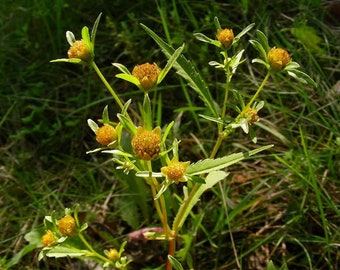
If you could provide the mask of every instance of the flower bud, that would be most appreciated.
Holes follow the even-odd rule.
[[[255,123],[255,122],[259,121],[259,117],[257,113],[258,112],[257,110],[252,108],[248,108],[245,112],[245,114],[244,115],[247,120],[249,124]]]
[[[45,234],[42,236],[41,241],[44,247],[49,247],[55,244],[56,242],[56,238],[53,233],[52,231],[48,230],[47,230]]]
[[[222,29],[217,32],[217,38],[221,43],[222,47],[226,49],[229,48],[232,43],[234,39],[233,29]]]
[[[157,127],[153,130],[152,131],[144,129],[143,127],[139,127],[138,126],[136,135],[133,137],[131,142],[132,148],[137,157],[143,160],[150,160],[156,158],[159,154],[160,150],[161,138],[161,131],[160,127]]]
[[[147,63],[144,64],[135,66],[132,71],[132,75],[138,79],[143,90],[148,90],[152,88],[156,85],[158,77],[160,72],[160,68],[158,67],[156,63],[151,64]]]
[[[70,215],[67,215],[62,218],[58,220],[58,229],[60,233],[64,236],[71,236],[75,234],[76,230],[76,222],[74,218]]]
[[[97,142],[101,144],[106,146],[112,143],[117,140],[118,137],[117,132],[115,128],[109,125],[102,125],[96,132],[96,138]]]
[[[85,42],[84,40],[76,40],[71,46],[68,51],[68,58],[77,58],[82,60],[86,62],[90,61],[92,57],[88,47]]]
[[[116,249],[112,248],[114,249],[111,248],[109,251],[107,251],[106,255],[109,259],[114,260],[120,259],[119,258],[119,253]]]
[[[288,52],[285,50],[281,48],[275,48],[275,47],[271,49],[268,54],[268,61],[271,68],[275,71],[279,71],[283,69],[291,60],[291,58]]]
[[[162,167],[161,170],[162,174],[166,176],[167,178],[168,179],[176,182],[177,183],[182,180],[183,181],[187,181],[187,178],[185,177],[185,173],[188,166],[189,166],[190,162],[180,162],[176,159],[178,158],[173,158],[168,165],[169,166]]]

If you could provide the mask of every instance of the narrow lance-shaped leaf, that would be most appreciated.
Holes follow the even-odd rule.
[[[96,19],[95,23],[94,23],[91,33],[91,37],[92,45],[94,48],[95,43],[95,39],[98,26],[102,13],[100,13]]]
[[[208,88],[205,82],[200,75],[196,70],[192,63],[186,59],[183,55],[180,55],[177,60],[173,67],[177,70],[178,74],[184,78],[188,83],[191,88],[196,91],[199,96],[204,102],[214,116],[218,117],[218,105],[214,101]],[[158,36],[158,35],[145,25],[141,24],[143,28],[154,40],[160,47],[165,55],[169,58],[175,52],[174,48],[169,45]]]
[[[185,46],[184,44],[178,48],[172,55],[169,59],[165,67],[161,71],[158,77],[158,84],[162,82],[162,81],[173,66],[175,63],[177,59],[181,54]]]

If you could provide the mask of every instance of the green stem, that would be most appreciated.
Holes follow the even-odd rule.
[[[96,252],[88,242],[84,236],[83,237],[82,233],[78,233],[78,235],[80,239],[87,248],[92,254],[91,254],[92,256],[97,258],[105,262],[107,262],[111,265],[113,265],[113,262],[109,259],[104,256],[103,256]]]
[[[111,86],[107,81],[94,61],[92,61],[90,65],[96,72],[102,81],[113,97],[122,111],[123,108],[124,107],[122,102],[114,90]]]
[[[242,117],[243,115],[243,113],[248,110],[251,106],[252,104],[258,96],[261,91],[269,78],[270,74],[271,74],[269,70],[266,75],[261,84],[254,95],[248,103],[244,108],[240,114]]]
[[[168,225],[167,214],[166,206],[165,202],[164,197],[162,194],[157,200],[154,200],[154,204],[158,215],[162,223],[165,236],[165,240],[169,240],[171,233],[171,231]],[[155,198],[156,197],[159,190],[159,185],[156,178],[152,177],[150,177],[148,182],[150,182],[151,189],[153,198]],[[152,166],[151,161],[146,161],[146,166],[149,172],[152,172]]]

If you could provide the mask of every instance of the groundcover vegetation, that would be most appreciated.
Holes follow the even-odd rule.
[[[339,25],[336,2],[308,1],[147,1],[4,1],[0,3],[1,16],[0,147],[0,269],[179,269],[336,269],[339,262],[339,192],[340,140]]]

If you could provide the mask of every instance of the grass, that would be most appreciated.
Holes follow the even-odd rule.
[[[72,4],[65,1],[29,1],[2,1],[0,63],[1,72],[0,87],[0,142],[0,206],[0,267],[6,269],[15,257],[28,244],[23,235],[35,228],[41,228],[43,217],[55,210],[61,214],[64,208],[80,203],[83,217],[90,225],[90,236],[99,246],[122,241],[130,232],[148,225],[156,225],[150,196],[143,193],[145,187],[113,177],[112,165],[103,155],[85,155],[86,151],[95,147],[93,136],[86,124],[88,118],[99,119],[103,107],[108,103],[113,116],[117,108],[93,73],[77,66],[48,63],[52,59],[62,57],[68,48],[64,35],[67,29],[79,35],[82,25],[91,26],[99,12],[104,11],[97,38],[97,62],[106,76],[123,97],[139,99],[131,86],[116,80],[113,75],[118,71],[111,66],[111,62],[120,62],[131,68],[137,63],[155,61],[163,65],[166,60],[158,48],[140,27],[139,22],[147,25],[176,47],[186,42],[185,55],[194,61],[203,76],[208,82],[213,96],[217,99],[221,94],[222,75],[206,64],[220,56],[211,48],[193,39],[192,32],[203,32],[211,37],[215,36],[213,18],[218,16],[222,25],[238,31],[252,22],[267,34],[271,45],[286,47],[303,68],[319,85],[315,88],[296,83],[285,77],[271,79],[260,96],[267,102],[260,115],[263,120],[255,127],[259,146],[271,143],[276,145],[269,155],[247,160],[232,168],[231,174],[222,187],[223,193],[217,188],[206,193],[183,231],[181,254],[187,255],[188,266],[191,258],[194,269],[235,269],[238,261],[242,269],[265,269],[270,259],[280,269],[336,269],[339,262],[339,196],[340,136],[339,91],[332,88],[339,79],[339,22],[327,20],[320,1],[278,1],[274,4],[261,1],[255,5],[252,1],[230,1],[226,4],[215,1],[157,1],[141,1],[132,5],[125,1],[118,1],[110,4],[98,1],[78,1]],[[211,149],[212,128],[201,118],[193,117],[192,111],[203,106],[191,90],[174,73],[170,73],[165,84],[170,86],[157,93],[168,99],[159,109],[159,116],[164,122],[177,117],[177,123],[182,123],[175,132],[181,138],[185,156],[196,160],[205,156],[203,149]],[[134,269],[151,269],[161,264],[164,257],[162,243],[152,242],[145,245],[128,244],[127,251],[135,260]],[[70,259],[37,261],[37,249],[24,255],[12,269],[74,269],[78,263]],[[264,72],[260,66],[251,65],[249,61],[242,66],[233,86],[245,95],[252,92]],[[241,133],[235,132],[220,151],[224,153],[239,151],[241,147],[252,148],[253,144]],[[249,50],[249,60],[254,57],[255,51]],[[84,261],[82,269],[92,269]],[[307,39],[297,29],[309,34]],[[234,241],[234,250],[231,243],[231,234]]]

